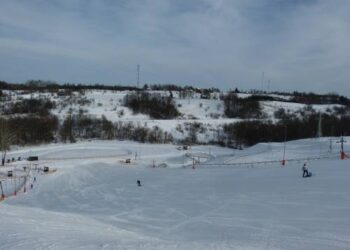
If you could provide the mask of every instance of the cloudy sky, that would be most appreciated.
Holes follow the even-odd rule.
[[[188,84],[201,87],[218,87],[222,89],[238,88],[247,90],[256,89],[312,91],[321,93],[332,92],[350,95],[350,0],[345,0],[0,0],[0,79],[13,82],[24,82],[30,79],[53,80],[62,83],[67,82],[136,84],[137,78],[136,70],[137,64],[141,65],[140,83],[165,83]]]

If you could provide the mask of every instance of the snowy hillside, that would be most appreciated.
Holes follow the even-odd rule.
[[[23,186],[17,195],[6,198],[0,204],[0,249],[282,249],[350,249],[349,188],[350,170],[348,160],[341,161],[338,154],[340,145],[334,146],[333,151],[329,150],[329,138],[288,142],[286,149],[287,163],[283,168],[280,163],[283,153],[283,143],[260,144],[242,151],[209,146],[197,146],[185,151],[177,149],[175,145],[140,144],[132,142],[104,141],[81,142],[73,144],[55,144],[32,147],[19,148],[10,152],[10,157],[26,157],[33,155],[39,156],[39,165],[30,164],[33,168],[47,166],[58,171],[46,175],[32,169],[26,186],[28,191],[23,194]],[[301,165],[306,161],[312,174],[312,178],[302,178]],[[8,195],[12,195],[14,183],[10,178],[2,183]],[[8,169],[17,166],[17,170],[28,163],[22,161],[8,164]],[[350,142],[348,137],[344,149],[349,150]],[[193,158],[201,163],[192,168]],[[136,179],[141,181],[142,187],[136,186]],[[131,164],[125,163],[127,158],[131,159]],[[1,173],[5,175],[4,168]]]
[[[1,105],[0,112],[4,112],[7,106],[18,101],[33,99],[50,100],[54,105],[53,109],[49,111],[57,117],[61,124],[66,117],[73,114],[82,115],[99,119],[103,116],[108,120],[114,123],[124,124],[124,126],[142,127],[152,129],[156,127],[167,133],[177,140],[183,140],[189,136],[192,124],[197,124],[198,129],[197,134],[197,141],[205,143],[216,140],[221,132],[222,135],[223,125],[237,122],[244,120],[239,118],[228,118],[225,114],[225,104],[220,98],[220,94],[226,93],[213,93],[208,99],[203,97],[197,93],[193,93],[188,97],[182,97],[178,91],[172,91],[174,103],[180,114],[176,119],[153,119],[149,115],[140,113],[135,113],[129,108],[124,105],[124,99],[131,91],[94,90],[74,91],[64,95],[64,91],[58,92],[40,92],[29,93],[24,91],[4,90],[3,93],[7,96]],[[261,119],[275,121],[279,119],[274,114],[282,109],[288,116],[293,115],[301,118],[307,112],[318,112],[326,114],[332,114],[334,110],[344,108],[344,106],[339,104],[311,105],[290,102],[291,96],[286,96],[271,94],[270,98],[276,98],[281,101],[260,101],[262,112]],[[149,93],[156,93],[162,96],[169,96],[170,91],[149,91]],[[253,95],[240,93],[237,97],[244,98],[248,98]],[[7,117],[12,115],[2,114]]]

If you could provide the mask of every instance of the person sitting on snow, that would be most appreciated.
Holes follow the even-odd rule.
[[[305,162],[302,168],[303,172],[303,178],[306,177],[310,176],[309,175],[308,169],[306,165],[306,164]]]

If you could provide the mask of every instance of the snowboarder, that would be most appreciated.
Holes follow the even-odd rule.
[[[36,182],[36,177],[34,177],[34,182]]]
[[[306,164],[305,162],[302,168],[303,172],[303,178],[308,177],[309,177],[309,173],[308,169],[306,165]]]
[[[139,180],[137,180],[137,184],[140,188],[141,184],[141,181]]]
[[[32,185],[31,183],[30,188],[33,189],[33,184]]]

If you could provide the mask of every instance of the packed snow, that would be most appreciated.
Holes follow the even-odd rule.
[[[86,141],[73,144],[54,144],[13,149],[8,157],[18,157],[39,156],[39,162],[17,161],[0,170],[7,197],[0,204],[0,249],[350,249],[350,208],[349,181],[350,175],[349,160],[339,160],[339,146],[333,139],[333,149],[329,148],[330,137],[286,142],[286,166],[281,166],[284,145],[280,143],[259,144],[251,148],[238,150],[209,146],[193,146],[187,150],[175,145],[142,144],[126,141]],[[14,180],[5,177],[6,171],[15,167],[18,175],[23,166],[32,166],[26,186],[28,190],[23,194],[23,185],[16,196],[11,195]],[[301,166],[305,161],[313,174],[312,178],[302,178]],[[46,174],[36,170],[45,166],[58,171]],[[141,181],[141,187],[137,186],[137,180]],[[350,148],[348,142],[344,148]]]

